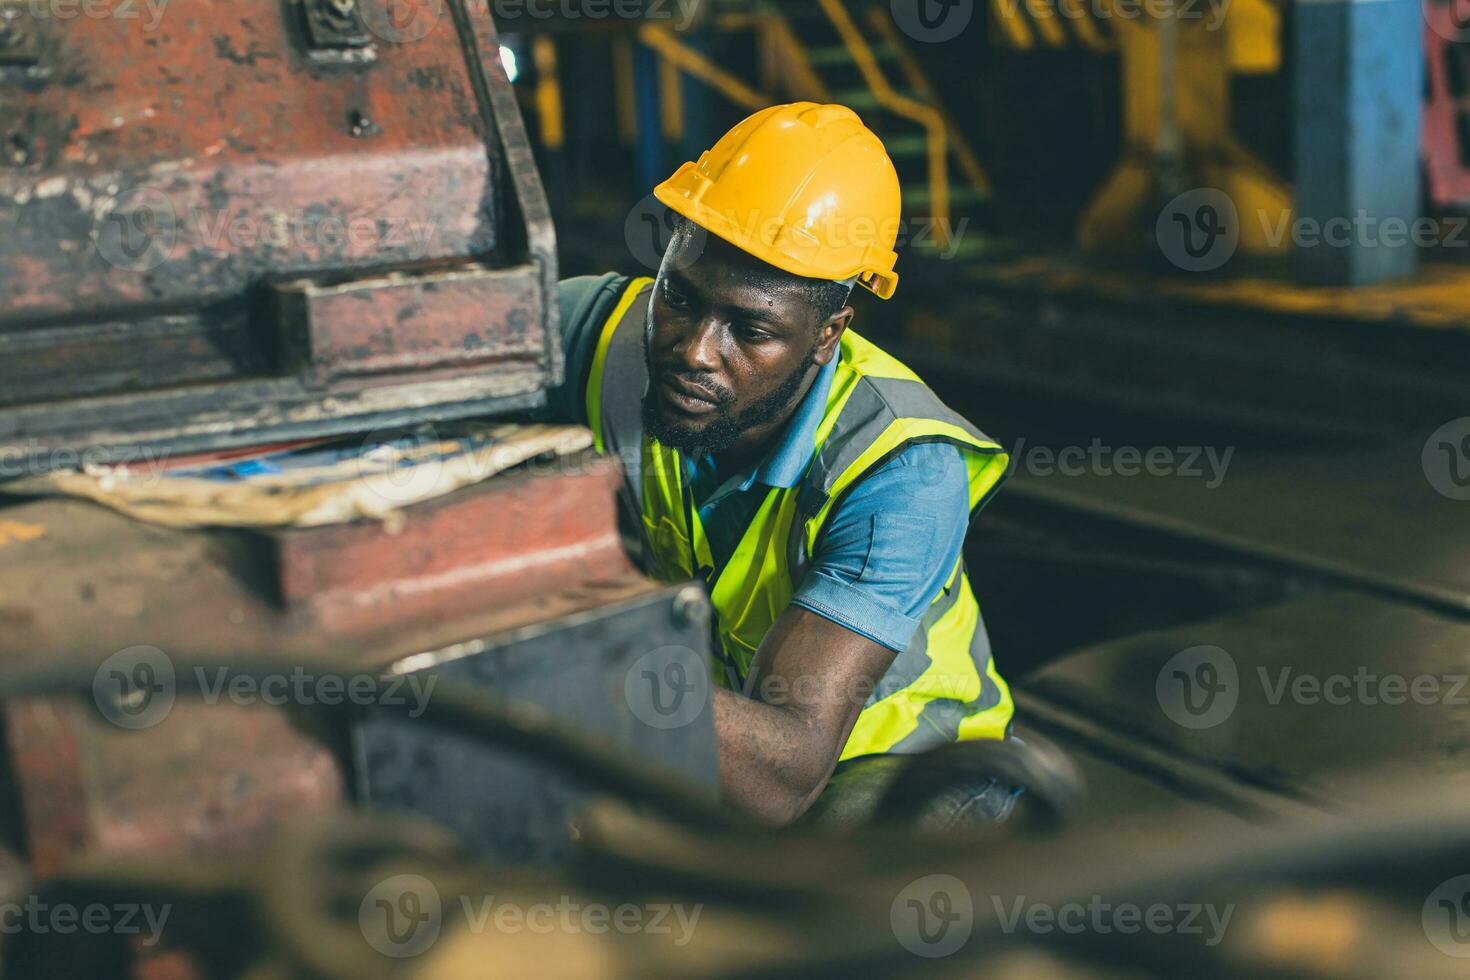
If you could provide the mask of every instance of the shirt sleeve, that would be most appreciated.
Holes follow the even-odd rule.
[[[598,276],[584,276],[561,280],[558,285],[559,324],[565,357],[565,378],[562,384],[548,391],[546,406],[533,415],[539,421],[587,425],[588,421],[585,403],[585,391],[602,325],[606,322],[628,282],[627,277],[611,273]]]
[[[967,469],[960,449],[947,443],[914,444],[854,487],[830,517],[807,573],[792,602],[900,653],[906,648],[919,627],[921,617],[946,583],[961,555],[970,517]]]

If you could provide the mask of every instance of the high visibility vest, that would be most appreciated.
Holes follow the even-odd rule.
[[[719,681],[738,690],[766,633],[790,603],[816,549],[829,515],[850,488],[910,444],[941,441],[960,448],[967,464],[972,516],[999,487],[1010,463],[1002,448],[944,405],[907,367],[849,329],[841,340],[839,357],[808,473],[794,488],[771,488],[711,589],[719,650],[714,672]],[[955,740],[1005,737],[1013,714],[1013,698],[993,662],[987,634],[961,558],[928,608],[915,635],[872,690],[840,756],[841,760],[874,754],[922,752]],[[585,394],[587,413],[600,450],[622,458],[657,578],[669,582],[713,578],[715,563],[695,506],[680,453],[644,435],[641,407],[648,380],[643,339],[653,279],[631,280],[601,331]]]

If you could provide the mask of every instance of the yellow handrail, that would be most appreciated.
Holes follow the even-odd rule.
[[[684,44],[676,38],[670,28],[646,24],[638,30],[640,41],[679,68],[716,89],[732,102],[754,110],[761,109],[773,104],[769,97],[751,88],[734,75],[715,64],[702,53]]]
[[[883,8],[875,6],[868,9],[870,22],[875,30],[896,52],[899,65],[911,87],[936,107],[945,122],[955,154],[971,185],[984,194],[991,194],[992,186],[978,155],[964,138],[958,127],[945,109],[941,98],[911,51],[903,41],[893,21]]]
[[[934,238],[938,248],[943,249],[949,246],[950,214],[947,162],[948,148],[947,129],[943,118],[935,109],[901,95],[893,89],[884,75],[872,50],[849,14],[842,0],[819,0],[820,5],[838,33],[879,104],[895,114],[916,122],[926,130],[928,149],[930,195],[932,215],[936,225]]]
[[[807,48],[792,27],[788,18],[776,10],[766,15],[769,29],[784,54],[791,73],[791,78],[803,99],[824,103],[833,101],[830,91],[812,65]]]

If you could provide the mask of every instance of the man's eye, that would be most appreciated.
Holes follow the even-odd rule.
[[[687,309],[690,304],[686,297],[674,290],[666,284],[663,291],[665,301],[671,306],[680,309]]]
[[[772,335],[763,330],[747,326],[737,328],[737,335],[743,340],[753,343],[759,343],[770,339]]]

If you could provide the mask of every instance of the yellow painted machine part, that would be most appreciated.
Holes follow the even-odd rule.
[[[541,126],[541,141],[548,150],[560,150],[565,143],[564,107],[558,68],[557,51],[554,39],[547,35],[537,35],[532,42],[533,58],[537,70],[536,103]]]
[[[636,99],[633,60],[633,43],[629,36],[619,32],[613,39],[613,65],[617,126],[620,140],[623,146],[633,146],[637,138]]]
[[[885,7],[869,7],[869,21],[874,30],[896,53],[899,66],[910,88],[917,92],[940,112],[948,131],[950,143],[962,170],[972,186],[985,195],[991,193],[992,185],[978,155],[964,138],[959,128],[943,106],[943,101],[899,31]]]
[[[1131,251],[1139,240],[1139,230],[1151,228],[1163,195],[1159,170],[1166,142],[1178,147],[1179,189],[1217,188],[1233,200],[1241,219],[1239,249],[1246,254],[1270,254],[1290,246],[1286,238],[1273,242],[1268,230],[1293,208],[1290,188],[1238,144],[1232,135],[1229,93],[1232,50],[1229,30],[1211,30],[1207,18],[1177,20],[1177,45],[1172,83],[1174,132],[1167,131],[1160,24],[1156,21],[1119,18],[1114,19],[1123,62],[1125,147],[1123,159],[1079,220],[1078,239],[1085,249],[1102,252]],[[1271,216],[1272,222],[1256,220],[1263,213]]]
[[[676,142],[682,139],[684,131],[684,109],[682,80],[678,66],[667,57],[659,58],[659,77],[662,130],[665,141]]]
[[[1225,26],[1229,44],[1231,70],[1238,74],[1274,74],[1280,70],[1282,62],[1281,37],[1281,9],[1270,0],[1231,0],[1231,7]]]

